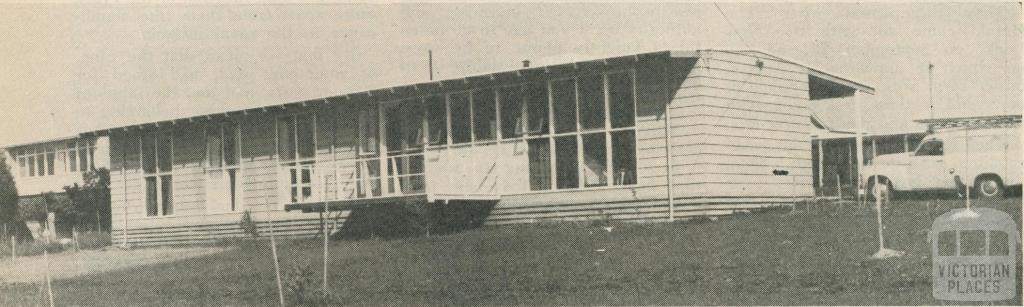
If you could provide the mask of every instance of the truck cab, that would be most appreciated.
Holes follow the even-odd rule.
[[[863,174],[868,187],[868,191],[872,191],[876,182],[891,190],[904,191],[953,190],[957,188],[957,177],[964,184],[973,188],[972,194],[982,197],[997,197],[1003,195],[1007,187],[1021,184],[1022,170],[1019,125],[1014,127],[976,128],[963,128],[946,130],[929,134],[913,152],[879,155],[863,168]]]

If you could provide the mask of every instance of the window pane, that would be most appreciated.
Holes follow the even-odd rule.
[[[1008,233],[1000,231],[990,231],[989,234],[989,256],[1009,256],[1009,238]]]
[[[445,101],[442,96],[433,96],[425,98],[425,105],[428,124],[429,142],[432,145],[447,144],[447,129]]]
[[[46,154],[47,174],[48,175],[54,175],[55,154],[56,153],[50,152]]]
[[[500,90],[500,94],[502,133],[502,138],[512,138],[521,136],[525,128],[525,117],[523,116],[524,106],[521,86],[505,88]]]
[[[86,149],[82,148],[84,149],[79,150],[79,167],[82,172],[90,170],[90,166],[92,165],[90,158],[92,155],[92,151],[90,150],[87,155],[87,153]]]
[[[605,116],[604,100],[603,79],[603,75],[593,75],[579,78],[579,110],[580,124],[583,129],[599,129],[604,128]]]
[[[583,148],[583,158],[584,166],[583,173],[585,186],[589,187],[600,186],[608,186],[607,173],[607,159],[605,137],[605,133],[600,133],[586,134],[582,136]]]
[[[635,155],[636,151],[635,131],[618,131],[612,133],[612,155],[613,163],[612,167],[615,185],[628,185],[637,183],[636,172],[636,159]]]
[[[155,173],[156,169],[156,154],[155,152],[156,140],[155,136],[151,135],[147,135],[142,137],[142,145],[141,143],[142,151],[142,161],[143,169],[145,173]]]
[[[608,86],[609,104],[612,128],[631,127],[635,125],[633,81],[630,73],[618,73],[608,75]]]
[[[172,167],[173,159],[173,137],[170,133],[159,134],[159,140],[157,141],[158,149],[157,157],[159,170],[163,172],[171,171]],[[81,158],[81,152],[80,155]]]
[[[36,169],[35,156],[30,156],[29,158],[28,156],[29,176],[35,176],[36,172]]]
[[[94,159],[95,155],[95,147],[90,147],[88,153],[88,160],[82,163],[83,164],[84,164],[86,168],[91,170],[91,169],[95,168],[95,163],[93,159]]]
[[[77,152],[75,151],[69,151],[68,154],[69,171],[72,172],[77,172],[78,170],[77,164],[78,164]]]
[[[571,79],[552,82],[552,98],[555,127],[555,133],[571,132],[576,131],[576,104],[575,81]]]
[[[161,186],[161,203],[163,211],[163,215],[172,215],[174,211],[173,202],[173,183],[171,175],[160,176]]]
[[[541,139],[532,139],[528,140],[529,168],[530,182],[531,190],[547,190],[551,189],[551,165],[549,139],[545,138]]]
[[[207,139],[208,161],[209,167],[222,167],[223,153],[222,149],[223,147],[221,136],[221,132],[218,126],[212,126],[207,129]]]
[[[412,100],[404,103],[402,108],[404,121],[403,126],[403,133],[405,141],[405,145],[404,149],[417,149],[423,146],[423,107],[420,100]]]
[[[943,155],[943,145],[941,141],[929,141],[921,145],[916,154],[916,155],[921,156],[939,156]]]
[[[402,126],[405,121],[401,113],[400,106],[396,104],[390,104],[382,107],[385,134],[384,139],[386,150],[389,152],[401,151],[403,147],[402,144],[403,140],[402,135]]]
[[[549,131],[549,100],[547,87],[543,84],[534,83],[527,85],[524,94],[527,98],[528,123],[529,127],[527,132],[532,135],[546,135]]]
[[[473,115],[475,139],[478,141],[491,140],[496,139],[497,128],[496,121],[495,92],[492,90],[475,91],[472,97],[473,101]]]
[[[240,158],[240,154],[238,138],[237,124],[226,124],[223,129],[223,151],[225,164],[231,166],[238,165]]]
[[[67,160],[67,152],[61,151],[56,153],[56,158],[55,165],[60,166],[57,170],[58,172],[63,173],[68,173],[69,171],[69,166]]]
[[[959,232],[960,234],[960,240],[959,244],[960,248],[960,256],[986,256],[985,235],[985,230],[964,230]]]
[[[36,168],[37,170],[36,175],[39,176],[44,176],[45,174],[45,161],[43,155],[42,156],[41,154],[36,156]]]
[[[158,214],[157,199],[157,184],[156,177],[145,177],[146,191],[146,208],[147,216],[155,216]]]
[[[457,144],[470,142],[471,138],[471,134],[472,124],[470,120],[470,102],[468,93],[451,94],[449,100],[451,127],[452,144]]]
[[[279,159],[287,161],[295,159],[294,136],[294,122],[292,117],[283,117],[278,118],[277,127],[278,128],[277,135],[278,140],[277,141]]]
[[[306,114],[297,116],[297,142],[299,158],[313,158],[315,155],[315,124],[313,115],[309,114]]]
[[[956,256],[956,231],[943,231],[938,234],[937,251],[939,256]]]
[[[557,137],[555,141],[557,188],[561,189],[568,188],[579,188],[578,175],[578,156],[576,136]]]
[[[27,175],[26,158],[18,158],[19,166],[19,176],[22,177],[28,176]]]
[[[360,112],[360,130],[362,137],[360,142],[361,150],[361,154],[377,154],[378,146],[377,140],[378,136],[377,128],[378,130],[377,112],[375,107],[367,107],[369,108]]]

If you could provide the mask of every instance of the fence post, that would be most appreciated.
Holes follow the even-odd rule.
[[[12,253],[12,260],[15,260],[17,257],[16,251],[17,249],[17,242],[15,236],[11,236],[10,239],[11,239]]]

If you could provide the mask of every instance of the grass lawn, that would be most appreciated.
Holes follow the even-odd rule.
[[[477,229],[450,235],[393,240],[332,241],[329,262],[330,291],[335,303],[353,305],[866,305],[890,305],[943,304],[931,297],[931,256],[926,232],[932,221],[922,201],[900,201],[884,209],[888,247],[907,252],[902,258],[870,261],[869,256],[878,250],[874,212],[850,207],[840,211],[790,215],[778,211],[732,216],[713,221],[647,224],[615,224],[612,232],[587,224],[547,224]],[[268,241],[249,241],[223,253],[54,281],[57,305],[277,305],[277,292]],[[291,240],[278,243],[286,283],[296,286],[297,274],[309,279],[308,287],[320,288],[321,240]],[[37,304],[39,284],[0,284],[0,306]],[[1020,224],[1021,198],[976,202],[980,205],[1009,212]],[[960,204],[955,200],[938,201],[947,210]],[[298,274],[302,266],[310,266],[306,274]],[[1019,292],[1016,300],[1005,304],[1021,304]],[[291,305],[297,298],[288,297]]]

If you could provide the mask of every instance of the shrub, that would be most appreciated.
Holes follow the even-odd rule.
[[[251,212],[247,210],[243,212],[239,225],[243,232],[253,238],[259,237],[259,231],[257,223],[252,219]]]
[[[296,265],[288,268],[282,273],[283,277],[282,283],[286,296],[286,300],[289,304],[311,306],[321,306],[336,305],[337,298],[330,293],[324,293],[321,286],[321,280],[317,271],[310,265]]]

